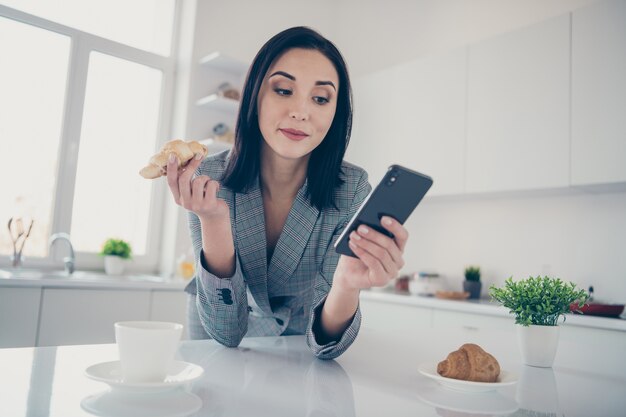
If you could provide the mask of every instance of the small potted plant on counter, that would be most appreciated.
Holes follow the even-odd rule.
[[[561,316],[570,313],[570,305],[575,301],[580,309],[589,297],[585,291],[576,289],[576,284],[569,282],[564,282],[558,278],[543,277],[537,276],[515,282],[509,277],[505,282],[504,287],[498,288],[492,285],[490,289],[491,297],[510,310],[510,313],[515,315],[515,320],[522,358],[525,364],[538,367],[551,367],[555,357],[558,344],[559,332],[558,321]]]
[[[469,299],[479,299],[481,294],[482,284],[480,280],[481,273],[480,272],[480,267],[476,266],[468,266],[465,270],[464,274],[465,276],[465,280],[463,283],[463,287],[464,291],[469,292]]]
[[[104,257],[105,272],[109,275],[120,275],[124,272],[125,262],[131,258],[132,249],[129,243],[123,240],[110,238],[105,241],[99,254]]]

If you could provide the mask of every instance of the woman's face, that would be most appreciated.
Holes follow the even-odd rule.
[[[335,113],[339,86],[337,72],[331,61],[317,50],[299,49],[290,49],[277,59],[269,69],[264,79],[258,97],[258,114],[260,130],[265,140],[266,149],[283,158],[290,159],[299,159],[309,154],[322,142],[332,123]]]

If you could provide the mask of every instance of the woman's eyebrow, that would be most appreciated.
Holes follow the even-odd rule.
[[[267,78],[270,78],[277,75],[281,75],[293,81],[296,81],[296,77],[290,74],[283,71],[277,71],[273,73]],[[332,87],[336,92],[336,87],[332,81],[318,81],[314,84],[317,85],[328,85]]]

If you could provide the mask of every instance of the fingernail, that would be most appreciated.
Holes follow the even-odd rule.
[[[172,152],[169,156],[169,162],[172,163],[176,161],[176,155],[173,153]]]
[[[356,232],[352,232],[350,237],[356,240],[360,240],[361,238]]]
[[[383,223],[386,225],[391,225],[392,223],[392,222],[391,218],[387,217],[383,217]]]
[[[196,153],[195,158],[195,160],[200,160],[202,158],[202,154],[200,153]]]
[[[370,230],[366,227],[362,225],[358,229],[360,233],[367,234],[369,231]]]

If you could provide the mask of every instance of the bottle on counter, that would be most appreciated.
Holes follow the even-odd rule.
[[[176,276],[184,280],[189,280],[194,276],[195,272],[195,263],[193,253],[190,249],[186,254],[181,254],[178,258],[176,263],[177,267]]]

